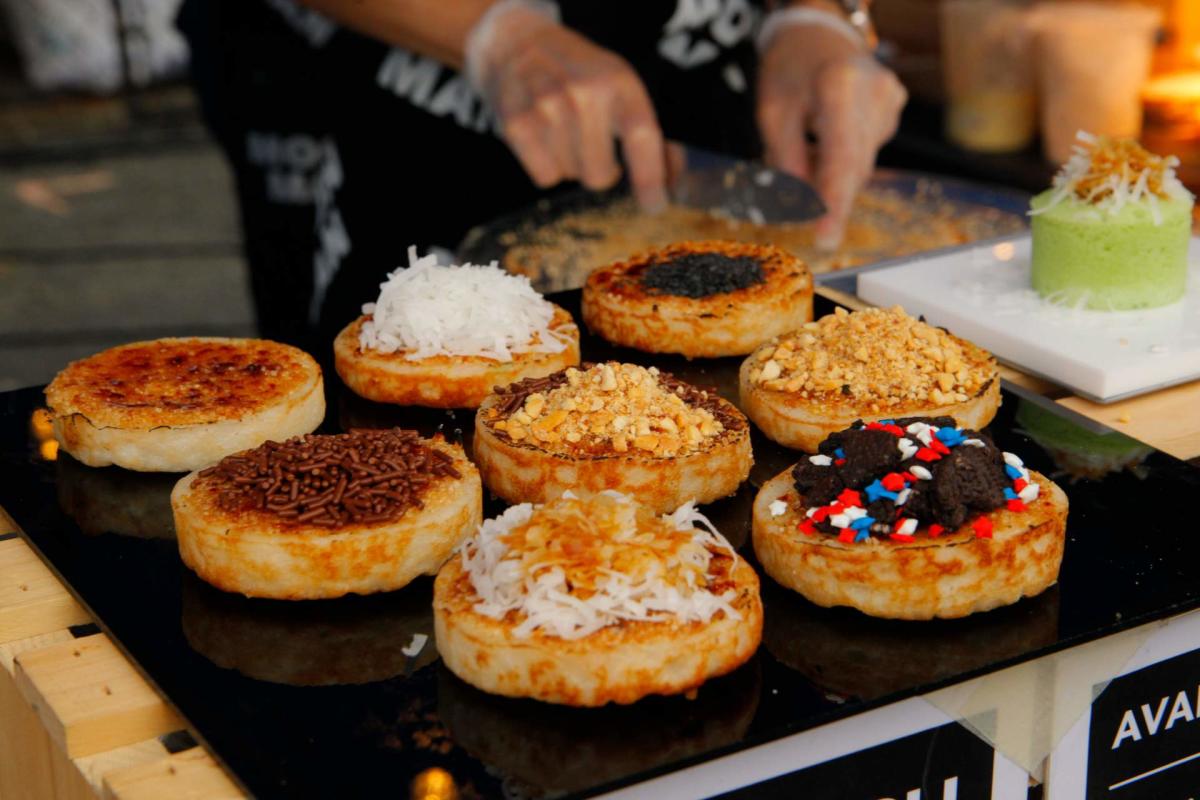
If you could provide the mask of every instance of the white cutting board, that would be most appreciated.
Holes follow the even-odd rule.
[[[1012,239],[909,260],[857,275],[857,295],[867,302],[880,306],[901,305],[912,315],[924,315],[926,320],[991,351],[1002,361],[1065,386],[1094,401],[1109,402],[1200,377],[1200,237],[1193,238],[1190,248],[1188,286],[1184,299],[1170,306],[1140,311],[1103,312],[1057,306],[1042,300],[1030,285],[1030,240],[1028,234]]]

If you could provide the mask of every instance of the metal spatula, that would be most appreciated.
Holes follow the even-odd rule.
[[[688,145],[681,145],[685,154],[683,169],[669,176],[668,193],[673,203],[757,224],[807,221],[821,216],[827,211],[824,203],[810,183],[757,162],[747,161]]]

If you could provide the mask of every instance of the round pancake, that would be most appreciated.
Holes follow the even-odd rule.
[[[505,386],[525,378],[540,377],[580,362],[579,330],[568,312],[555,305],[555,313],[549,327],[567,342],[566,348],[558,353],[531,352],[513,353],[511,361],[503,362],[479,356],[433,356],[414,360],[406,359],[404,352],[384,353],[363,349],[359,343],[363,323],[369,318],[361,316],[341,331],[334,342],[335,369],[345,384],[359,396],[378,402],[446,408],[476,408],[496,386]]]
[[[462,539],[478,526],[482,517],[482,493],[479,474],[458,446],[435,440],[423,440],[428,447],[445,453],[460,477],[445,476],[432,481],[418,498],[423,506],[406,508],[397,518],[376,522],[350,522],[332,527],[282,518],[273,512],[251,508],[231,510],[220,505],[220,485],[194,472],[179,480],[171,497],[180,554],[185,564],[206,582],[224,591],[259,597],[290,600],[336,598],[350,593],[365,594],[400,589],[421,574],[434,574]]]
[[[973,344],[907,317],[911,331],[895,330],[895,317],[903,316],[899,309],[875,309],[848,315],[842,312],[760,346],[743,363],[739,371],[739,406],[768,437],[785,446],[812,453],[831,434],[849,427],[856,420],[870,421],[911,416],[950,416],[962,427],[982,430],[994,417],[1001,402],[1000,382],[995,357]],[[959,380],[953,375],[937,371],[950,368],[940,359],[941,349],[919,343],[901,356],[880,346],[880,342],[855,329],[855,320],[871,314],[890,322],[887,332],[915,338],[912,333],[936,337],[947,346],[957,349],[952,372],[963,377],[971,389],[970,395],[942,391],[933,383],[933,391],[902,396],[856,391],[840,376],[819,387],[789,385],[789,374],[767,383],[761,379],[764,371],[781,350],[801,359],[824,358],[827,365],[834,361],[820,342],[806,343],[812,326],[827,325],[832,318],[847,328],[845,337],[836,343],[836,349],[858,348],[849,370],[879,370],[888,373],[894,387],[910,378],[928,383],[938,374],[951,381]]]
[[[992,539],[978,539],[969,524],[931,540],[923,528],[912,543],[876,538],[860,543],[842,543],[836,537],[819,534],[810,536],[798,531],[805,500],[797,496],[790,468],[770,480],[761,489],[754,503],[752,535],[755,553],[765,572],[780,584],[798,592],[819,606],[850,606],[872,616],[895,619],[957,618],[1011,604],[1024,597],[1037,595],[1056,582],[1063,553],[1068,505],[1065,493],[1044,475],[1030,471],[1030,482],[1040,485],[1040,495],[1021,513],[1001,508],[986,515],[993,523]],[[770,504],[789,495],[787,512],[777,517],[771,515]]]
[[[495,426],[506,418],[500,413],[507,401],[504,394],[493,394],[484,401],[476,415],[472,454],[488,489],[510,503],[549,501],[571,490],[596,493],[610,488],[630,495],[659,514],[672,511],[685,502],[707,503],[733,494],[748,475],[753,461],[749,425],[744,416],[729,402],[710,392],[702,392],[688,385],[689,405],[706,409],[723,424],[723,430],[698,448],[671,455],[661,455],[632,446],[620,453],[609,447],[597,450],[552,447],[529,437],[516,442]]]
[[[115,465],[138,471],[185,472],[211,464],[224,456],[262,443],[311,432],[323,421],[325,410],[321,369],[311,357],[297,348],[265,340],[198,337],[154,340],[123,345],[75,362],[60,372],[45,390],[56,438],[64,450],[89,467]]]
[[[649,352],[681,354],[689,358],[745,355],[764,342],[812,320],[813,281],[810,273],[803,261],[776,247],[717,241],[679,243],[600,268],[591,273],[583,289],[582,311],[585,324],[594,332],[616,344]],[[731,259],[751,259],[762,269],[762,282],[698,297],[669,294],[646,286],[642,280],[650,266],[683,258],[709,255]]]
[[[720,536],[701,546],[693,536],[707,536],[700,527],[681,527],[671,518],[646,520],[646,512],[625,496],[558,501],[554,517],[533,509],[526,521],[500,530],[485,528],[440,570],[434,586],[434,631],[445,665],[463,680],[489,693],[575,706],[629,704],[651,694],[677,694],[693,690],[708,679],[731,671],[751,657],[761,637],[762,613],[758,577],[743,558],[736,558]],[[500,557],[520,571],[522,563],[555,563],[554,570],[565,570],[573,593],[592,583],[598,596],[614,570],[639,585],[656,574],[667,583],[639,602],[647,604],[677,588],[686,578],[700,581],[692,591],[704,593],[712,604],[708,616],[691,618],[661,612],[649,620],[616,617],[573,637],[538,627],[529,628],[533,606],[518,605],[500,616],[489,616],[479,609],[482,599],[464,562],[469,558],[488,559],[481,551],[519,535],[525,543]],[[550,609],[535,624],[561,625],[556,610]],[[677,560],[703,555],[702,546],[711,554],[705,562]],[[647,553],[656,553],[658,568],[646,564]],[[485,580],[492,581],[509,567],[498,567]],[[703,574],[684,576],[691,568]]]

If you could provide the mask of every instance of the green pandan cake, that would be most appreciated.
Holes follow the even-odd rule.
[[[1052,188],[1034,197],[1031,204],[1032,230],[1032,285],[1039,294],[1053,302],[1102,310],[1126,310],[1166,305],[1178,300],[1184,295],[1187,271],[1187,254],[1191,232],[1193,197],[1173,174],[1177,159],[1155,156],[1131,140],[1115,140],[1080,134],[1081,144],[1054,179]]]

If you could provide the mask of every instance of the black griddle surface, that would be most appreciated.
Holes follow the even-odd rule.
[[[30,416],[44,403],[39,389],[0,393],[0,504],[15,518],[30,542],[118,644],[186,719],[189,727],[253,794],[263,797],[407,796],[412,779],[431,767],[448,771],[463,798],[585,796],[808,728],[1199,606],[1195,498],[1200,498],[1200,470],[1155,451],[1135,468],[1074,482],[1061,472],[1062,447],[1043,449],[1015,420],[1021,400],[1008,392],[991,432],[1000,447],[1020,454],[1030,467],[1057,478],[1071,499],[1067,547],[1059,584],[1037,598],[963,620],[911,623],[874,620],[853,611],[820,609],[763,578],[766,619],[763,647],[745,667],[700,689],[697,699],[652,698],[628,707],[581,711],[488,696],[460,682],[438,662],[432,641],[414,658],[401,653],[417,633],[432,634],[429,578],[387,595],[287,604],[225,595],[200,582],[179,562],[166,499],[173,479],[41,459]],[[397,425],[468,439],[473,414],[382,406],[352,396],[327,375],[332,399],[324,430]],[[707,513],[756,567],[748,540],[750,504],[756,487],[799,457],[755,433],[755,471],[736,496],[706,507]],[[738,359],[694,361],[622,351],[585,335],[583,354],[589,361],[615,357],[659,367],[735,399]],[[578,291],[553,298],[577,313]],[[501,504],[488,499],[484,513],[495,514]],[[818,300],[817,314],[831,310]]]

